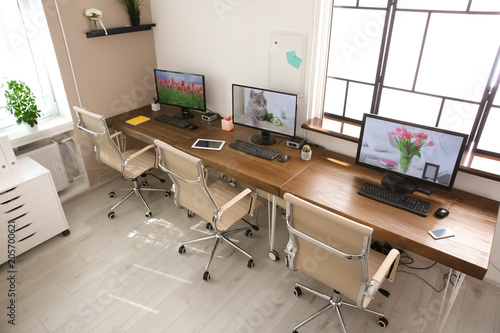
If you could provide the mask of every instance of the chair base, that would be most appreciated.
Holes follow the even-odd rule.
[[[294,295],[298,297],[302,294],[302,289],[303,289],[311,293],[328,301],[330,303],[324,307],[307,318],[301,322],[293,328],[293,333],[298,333],[297,329],[315,318],[326,311],[334,308],[340,320],[341,325],[343,329],[344,333],[348,333],[347,332],[341,311],[341,306],[344,306],[352,308],[358,308],[356,305],[342,301],[341,296],[339,292],[335,290],[332,296],[327,295],[303,285],[296,283],[294,290]],[[385,327],[389,324],[387,320],[382,313],[381,313],[367,309],[362,310],[379,316],[378,323],[380,327]]]
[[[111,198],[115,197],[115,191],[122,191],[124,190],[129,191],[125,197],[123,198],[111,208],[109,214],[108,212],[108,217],[112,220],[115,216],[114,210],[125,201],[134,194],[139,197],[142,202],[145,206],[147,210],[145,214],[148,218],[152,216],[151,210],[142,193],[142,191],[160,191],[165,192],[165,196],[168,197],[170,196],[170,191],[166,189],[156,188],[151,188],[147,187],[147,180],[145,180],[139,184],[138,178],[132,179],[133,183],[133,187],[129,188],[121,188],[115,189],[108,194]],[[153,176],[157,178],[164,183],[165,181],[152,174],[147,174]]]
[[[205,267],[205,271],[202,278],[207,282],[210,278],[209,269],[218,247],[220,243],[224,241],[249,258],[247,262],[247,267],[251,268],[254,267],[254,263],[253,258],[248,252],[244,250],[225,236],[227,236],[239,232],[245,231],[245,236],[250,237],[252,233],[250,228],[246,227],[222,232],[218,231],[212,235],[191,240],[184,242],[179,248],[178,252],[184,255],[185,251],[185,245],[206,240],[215,239],[215,243],[212,251],[208,261]]]

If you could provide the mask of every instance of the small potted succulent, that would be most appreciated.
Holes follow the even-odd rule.
[[[6,83],[7,87],[4,93],[6,100],[7,100],[6,109],[17,118],[16,123],[19,124],[24,123],[28,125],[32,128],[38,124],[37,119],[42,115],[36,104],[35,97],[31,90],[24,82],[16,80],[11,80],[2,85],[2,89]]]
[[[312,151],[310,146],[306,144],[302,147],[301,156],[302,160],[307,160],[305,161],[311,160],[312,155]]]

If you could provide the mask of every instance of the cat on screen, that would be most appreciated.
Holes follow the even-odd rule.
[[[268,114],[267,107],[267,101],[264,95],[264,92],[257,93],[253,90],[251,90],[249,96],[249,101],[247,107],[245,111],[245,115],[249,118],[254,126],[258,124],[258,121],[266,120]]]

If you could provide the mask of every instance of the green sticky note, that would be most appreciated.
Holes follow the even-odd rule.
[[[302,61],[302,59],[297,56],[295,52],[296,51],[290,51],[286,53],[287,61],[289,64],[298,69],[299,68]]]

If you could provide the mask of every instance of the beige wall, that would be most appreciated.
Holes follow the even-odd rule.
[[[42,0],[61,72],[70,108],[76,105],[109,117],[148,104],[154,94],[153,70],[156,66],[155,44],[152,30],[93,38],[87,38],[85,33],[90,30],[90,21],[84,14],[86,8],[97,8],[103,12],[102,20],[106,28],[118,27],[130,24],[127,12],[118,0],[102,0],[98,1],[80,0],[57,0],[58,13],[54,0]],[[91,188],[115,173],[97,163],[90,142],[81,132],[76,130]],[[140,23],[152,23],[149,0],[144,0]],[[73,78],[69,59],[71,59],[77,87]],[[61,21],[68,49],[66,47],[61,27]]]

